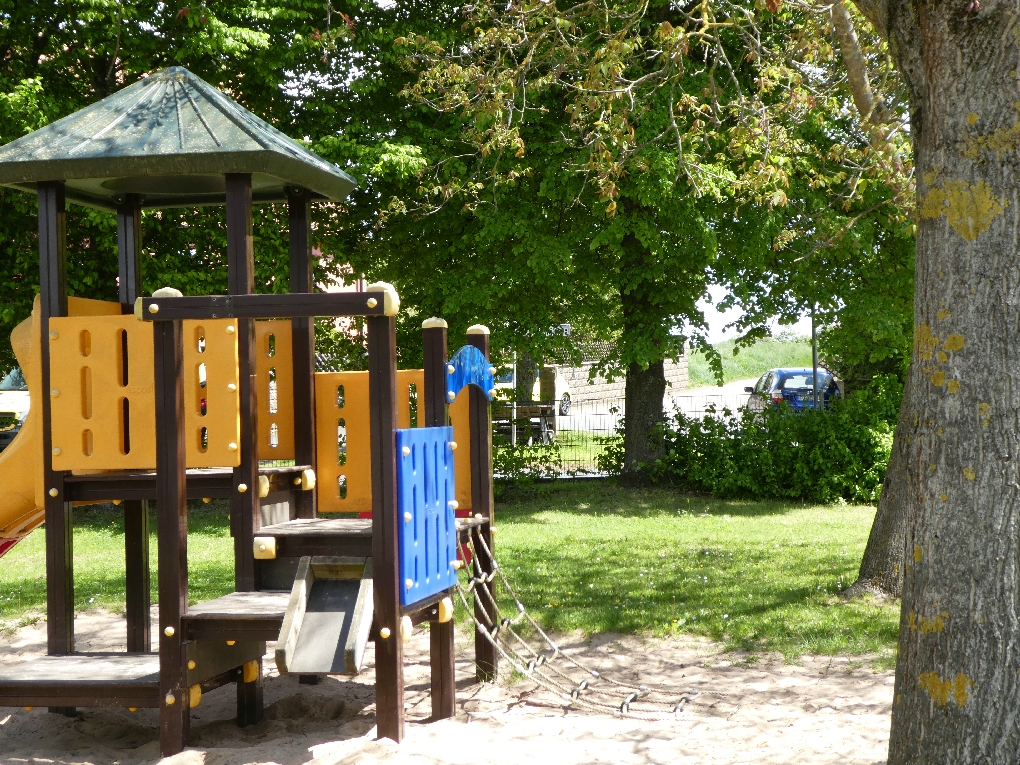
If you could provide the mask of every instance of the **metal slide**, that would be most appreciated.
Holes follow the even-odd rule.
[[[317,557],[302,557],[299,564],[276,650],[276,662],[280,673],[311,675],[344,674],[355,675],[361,670],[373,620],[374,611],[371,558]]]

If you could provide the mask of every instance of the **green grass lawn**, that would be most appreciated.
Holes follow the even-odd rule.
[[[875,510],[869,507],[733,502],[683,495],[669,489],[631,489],[600,481],[560,481],[497,505],[497,556],[524,601],[545,628],[564,631],[702,635],[751,652],[778,650],[792,658],[801,653],[892,655],[897,634],[898,606],[866,601],[843,602],[835,595],[854,580]],[[120,511],[109,506],[79,508],[75,512],[76,609],[101,607],[122,612],[124,587],[123,528]],[[225,504],[193,505],[189,523],[190,602],[209,599],[233,590],[232,548]],[[45,612],[44,537],[38,531],[0,560],[0,621],[10,629]],[[153,537],[151,548],[154,567],[157,548]],[[154,603],[157,577],[152,572]]]
[[[812,363],[811,345],[808,339],[787,340],[768,339],[760,341],[749,347],[739,349],[738,353],[734,355],[735,341],[727,341],[714,346],[721,356],[723,364],[724,382],[743,379],[756,378],[769,369],[780,367],[810,367]],[[703,353],[695,352],[689,356],[689,387],[696,387],[717,384]]]

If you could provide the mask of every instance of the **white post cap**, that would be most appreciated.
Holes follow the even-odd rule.
[[[488,327],[483,325],[477,324],[469,327],[466,332],[467,335],[489,335],[490,331]]]
[[[371,284],[367,286],[366,291],[383,293],[384,315],[389,316],[394,316],[399,312],[400,300],[398,294],[392,284],[380,281]]]
[[[439,328],[448,329],[448,324],[443,318],[431,317],[422,322],[422,329]]]

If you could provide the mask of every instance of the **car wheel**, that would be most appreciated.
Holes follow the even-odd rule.
[[[571,400],[569,394],[564,393],[561,398],[559,404],[559,413],[561,416],[565,416],[569,415],[571,407]]]

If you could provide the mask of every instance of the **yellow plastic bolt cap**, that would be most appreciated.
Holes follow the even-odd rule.
[[[378,305],[378,301],[374,298],[369,298],[367,301],[367,307],[371,309],[376,307]]]
[[[438,603],[438,621],[441,623],[446,623],[452,620],[454,613],[454,605],[452,599],[449,597],[445,597]]]
[[[448,400],[451,402],[455,400],[456,396],[457,395],[453,392],[449,392],[448,395]]]
[[[447,365],[447,372],[450,374],[454,374],[456,370],[455,366],[451,364]]]
[[[49,334],[49,339],[54,340],[58,338],[58,333],[55,331],[50,331]]]
[[[411,448],[407,446],[403,446],[405,447],[402,447],[402,455],[405,457],[410,456],[411,452]]]
[[[379,631],[379,636],[383,639],[388,639],[391,634],[390,628],[386,627],[382,627]]]
[[[227,387],[228,391],[233,392],[237,390],[237,385],[234,383],[228,383]]]
[[[405,589],[409,589],[413,588],[414,584],[414,582],[411,578],[407,578],[406,580],[405,578]]]
[[[158,304],[152,303],[154,304],[150,304],[148,309],[150,313],[155,315],[159,312],[159,308]]]
[[[173,693],[168,693],[165,697],[165,701],[166,705],[170,706],[175,705],[176,699]]]
[[[58,397],[60,393],[59,389],[55,388],[54,387],[51,391],[51,396],[54,397]]]
[[[449,507],[455,511],[459,508],[459,502],[455,500],[450,500],[448,504],[449,504]]]
[[[246,484],[242,483],[241,483],[237,485],[237,490],[239,493],[243,493],[247,492],[248,488]]]
[[[48,495],[51,497],[57,497],[59,493],[57,489],[56,488],[52,488],[48,490]]]
[[[171,637],[174,636],[175,632],[175,628],[172,626],[168,626],[164,629],[164,633],[167,637]]]
[[[53,447],[52,452],[53,456],[59,456],[61,453],[61,449],[58,447]]]
[[[237,451],[238,447],[236,443],[232,442],[231,442],[229,443],[228,444],[228,450],[234,452],[232,451]]]
[[[202,692],[200,684],[194,684],[189,687],[189,708],[193,709],[200,705],[202,697]]]
[[[413,516],[411,512],[405,512],[404,514],[404,518],[405,522],[409,522],[413,520]]]
[[[197,666],[196,662],[193,660],[189,660],[187,666],[189,670],[194,670]]]
[[[448,442],[450,450],[456,450],[458,445],[456,441],[450,441]]]
[[[226,330],[227,334],[232,334],[236,331],[234,325],[227,325]]]

